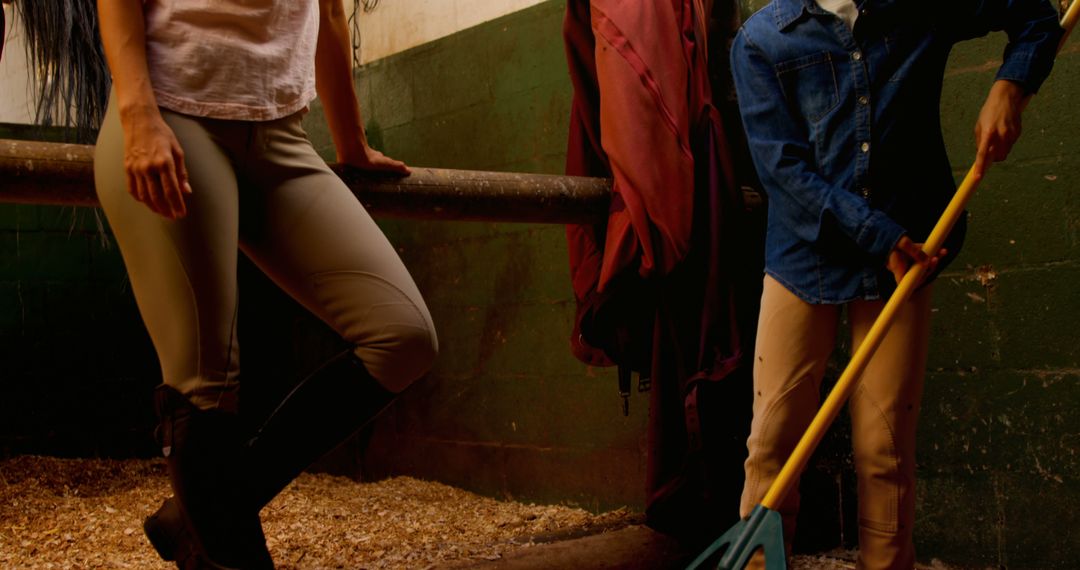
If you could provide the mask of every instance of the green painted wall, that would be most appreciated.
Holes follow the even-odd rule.
[[[69,456],[119,456],[146,455],[154,452],[149,435],[154,420],[149,395],[159,370],[148,338],[138,318],[119,252],[95,210],[81,208],[0,204],[0,391],[0,457],[20,453],[51,454]],[[0,125],[0,138],[62,140],[67,133],[57,129],[42,130],[18,125]]]
[[[633,398],[630,417],[622,417],[614,374],[609,370],[588,368],[571,357],[568,340],[574,310],[563,226],[485,223],[380,221],[400,251],[428,302],[440,336],[441,354],[433,374],[412,389],[375,430],[367,462],[374,473],[410,473],[438,479],[497,496],[607,508],[625,505],[642,506],[644,485],[644,427],[647,414],[647,397]],[[416,165],[467,169],[551,173],[563,172],[571,94],[561,39],[563,2],[548,2],[361,68],[358,82],[370,137],[391,155]]]
[[[1054,72],[1024,116],[1024,134],[1008,161],[994,167],[970,207],[971,222],[966,249],[937,285],[935,322],[920,438],[920,543],[924,552],[974,564],[1013,568],[1072,568],[1080,557],[1080,337],[1075,324],[1080,312],[1080,193],[1080,162],[1072,148],[1080,125],[1080,115],[1070,103],[1080,88],[1080,49],[1074,40],[1059,59]],[[952,58],[942,104],[946,136],[954,166],[967,167],[974,157],[972,129],[1002,52],[1005,38],[998,36],[961,45]]]

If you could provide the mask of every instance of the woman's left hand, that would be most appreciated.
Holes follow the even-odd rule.
[[[974,170],[977,177],[982,178],[993,163],[1005,160],[1021,133],[1021,117],[1027,101],[1023,87],[1009,80],[998,80],[993,85],[975,126],[975,138],[977,149],[977,155]]]
[[[373,172],[380,172],[394,174],[398,174],[404,176],[410,174],[410,169],[404,162],[388,157],[381,152],[366,145],[364,145],[362,149],[350,155],[338,156],[338,161],[343,164],[366,171]]]

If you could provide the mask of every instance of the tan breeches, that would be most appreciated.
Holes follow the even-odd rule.
[[[191,117],[163,110],[163,115],[183,147],[193,193],[187,197],[188,216],[174,221],[159,216],[128,194],[124,166],[124,140],[114,100],[101,127],[95,155],[96,190],[123,256],[138,306],[159,357],[164,382],[185,394],[199,407],[236,409],[241,352],[237,337],[237,257],[239,249],[290,295],[352,343],[369,372],[389,390],[399,392],[431,368],[438,346],[430,314],[411,276],[384,235],[349,190],[316,153],[301,126],[301,114],[266,122],[226,121]]]
[[[915,565],[912,533],[915,511],[915,434],[926,364],[931,304],[931,287],[923,287],[899,312],[896,320],[864,372],[849,402],[858,493],[860,569],[911,569]],[[755,356],[753,416],[741,509],[743,518],[759,503],[819,408],[822,377],[834,345],[842,306],[809,304],[795,296],[770,276],[765,276]],[[859,345],[883,307],[884,301],[855,301],[847,304],[853,346]],[[784,520],[785,542],[790,549],[799,503],[798,488],[792,490],[778,509]]]

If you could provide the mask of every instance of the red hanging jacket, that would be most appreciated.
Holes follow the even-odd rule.
[[[705,13],[700,0],[617,1],[613,0],[569,0],[564,30],[570,73],[574,88],[566,174],[614,178],[609,218],[604,224],[567,226],[573,288],[578,305],[571,345],[575,356],[590,365],[620,365],[620,375],[631,369],[651,378],[647,512],[673,519],[700,480],[701,433],[698,417],[698,389],[702,383],[724,379],[736,368],[741,357],[729,255],[736,242],[728,217],[742,210],[721,118],[713,105],[706,56]]]
[[[632,307],[623,307],[614,288],[628,289],[623,297],[641,296],[685,259],[691,247],[695,195],[703,192],[729,192],[735,188],[720,121],[712,105],[706,60],[704,15],[699,0],[671,0],[639,2],[612,0],[569,0],[564,30],[571,78],[575,89],[571,119],[566,171],[569,175],[613,177],[613,194],[607,224],[567,227],[572,282],[579,309],[571,342],[573,353],[585,363],[608,366],[619,360],[637,370],[646,369],[648,361],[635,354],[652,339],[634,339],[620,351],[612,328],[636,329],[621,336],[644,335],[651,326],[636,322],[646,318],[611,314],[621,310],[648,310],[635,299]],[[694,157],[694,144],[710,134],[720,142],[710,155]],[[719,188],[698,189],[704,184],[703,161],[719,174]],[[614,301],[618,309],[604,307]]]

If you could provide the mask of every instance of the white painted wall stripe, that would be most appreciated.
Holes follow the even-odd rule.
[[[360,63],[368,63],[435,40],[500,17],[541,3],[547,0],[380,0],[373,12],[360,14],[361,45]],[[351,10],[352,0],[345,0]]]
[[[11,5],[4,4],[3,7],[6,23],[5,39],[2,56],[0,56],[0,122],[13,123],[30,123],[32,110],[25,52],[25,44]]]

